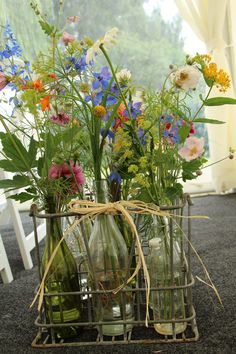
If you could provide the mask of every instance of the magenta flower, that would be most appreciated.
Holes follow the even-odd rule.
[[[187,138],[182,148],[180,148],[178,152],[181,157],[188,162],[195,159],[199,157],[203,154],[204,150],[204,139],[191,136],[188,138]]]
[[[50,118],[52,122],[57,124],[63,126],[67,125],[70,121],[70,116],[68,114],[61,112],[56,115],[51,116]]]
[[[67,32],[63,32],[61,39],[65,46],[66,46],[70,43],[72,43],[75,39],[75,37],[69,33]]]
[[[52,165],[49,170],[48,173],[48,178],[52,180],[58,179],[60,177],[61,171],[61,167],[56,164],[52,164]]]
[[[77,164],[73,162],[75,161],[70,160],[70,164],[66,163],[65,161],[62,165],[52,164],[48,172],[48,178],[52,180],[54,180],[60,178],[64,178],[71,183],[70,186],[70,191],[74,193],[81,191],[82,187],[85,182],[85,177],[82,168]]]
[[[5,87],[8,83],[8,81],[4,73],[2,72],[0,72],[0,91],[5,88]]]

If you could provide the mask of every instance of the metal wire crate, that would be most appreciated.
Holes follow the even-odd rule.
[[[89,276],[82,266],[86,258],[83,257],[79,266],[78,275],[81,287],[81,291],[68,293],[49,293],[44,294],[44,298],[48,297],[50,303],[54,297],[81,295],[82,311],[80,322],[60,323],[53,323],[52,318],[46,318],[44,306],[40,311],[35,323],[38,328],[38,332],[32,343],[32,347],[43,348],[70,346],[103,345],[108,345],[136,343],[162,343],[185,342],[198,341],[199,335],[196,320],[196,314],[193,306],[192,295],[192,288],[194,284],[194,279],[191,272],[191,218],[187,218],[187,223],[186,240],[182,239],[181,250],[183,277],[183,284],[179,286],[173,286],[154,288],[150,288],[151,292],[169,291],[172,293],[176,290],[182,290],[184,295],[185,317],[180,319],[162,320],[155,320],[151,308],[149,311],[148,327],[145,326],[146,306],[146,289],[144,286],[144,277],[141,269],[129,288],[120,290],[123,309],[126,305],[125,301],[127,292],[131,293],[133,299],[134,311],[134,319],[125,319],[125,312],[121,321],[114,323],[124,326],[124,334],[117,336],[106,336],[102,334],[102,326],[111,323],[96,320],[93,301],[94,297],[99,297],[101,300],[112,295],[112,290],[92,290],[88,280]],[[49,215],[42,214],[37,210],[36,206],[32,206],[30,215],[33,217],[36,247],[39,269],[39,273],[40,279],[40,257],[37,230],[37,218],[63,217],[78,217],[78,214],[70,213]],[[57,339],[55,335],[55,331],[58,327],[62,328],[71,326],[76,327],[78,335],[72,339],[68,340]],[[192,203],[189,196],[186,196],[184,201],[181,205],[170,207],[163,207],[162,210],[170,210],[171,214],[182,215],[187,200],[187,215],[191,216],[191,207]],[[172,335],[161,335],[155,331],[154,326],[157,323],[171,323],[173,331]],[[176,334],[175,323],[182,322],[186,323],[186,328],[183,333]],[[83,227],[82,234],[87,250],[89,250],[86,235],[83,235]],[[172,236],[173,228],[172,219],[170,219],[170,235]],[[127,332],[126,327],[131,324],[133,326],[132,330]],[[143,241],[143,245],[144,255],[148,248]],[[174,309],[174,298],[172,295],[172,306]],[[182,224],[182,219],[177,217],[178,221]],[[134,243],[131,252],[134,251]]]

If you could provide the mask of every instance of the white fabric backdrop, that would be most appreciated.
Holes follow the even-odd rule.
[[[236,80],[235,65],[230,65],[230,58],[226,54],[226,49],[228,45],[232,46],[234,44],[228,42],[229,37],[231,41],[233,37],[233,26],[229,26],[228,20],[235,23],[236,18],[236,14],[230,6],[235,6],[235,0],[175,0],[181,15],[188,23],[199,38],[206,44],[208,52],[212,55],[212,59],[217,63],[218,67],[225,69],[227,72],[231,72],[231,76]],[[211,158],[211,162],[216,161],[228,155],[229,147],[236,148],[236,106],[228,106],[208,107],[205,110],[207,118],[222,120],[227,123],[223,125],[208,125],[209,142]],[[228,160],[212,166],[212,175],[215,188],[217,192],[222,192],[236,187],[236,158],[233,160]],[[232,85],[225,95],[231,97],[236,97]],[[216,89],[212,91],[212,96],[224,95]],[[227,11],[231,15],[227,16]]]

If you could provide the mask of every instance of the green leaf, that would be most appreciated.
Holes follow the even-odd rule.
[[[190,131],[190,125],[186,123],[184,125],[179,128],[179,133],[180,143],[183,143],[186,139]]]
[[[207,106],[216,106],[228,104],[236,104],[236,99],[227,97],[213,97],[215,98],[206,99],[208,100],[204,101],[204,105]]]
[[[191,161],[190,162],[184,161],[182,165],[182,178],[184,182],[187,180],[195,179],[196,177],[196,171],[200,169],[203,163],[203,160],[201,159],[195,159]]]
[[[0,169],[1,167],[4,171],[11,172],[19,172],[19,170],[13,162],[9,160],[0,160]]]
[[[15,165],[15,170],[12,172],[25,172],[29,171],[30,163],[27,151],[21,142],[17,137],[17,136],[11,133],[4,133],[4,137],[1,133],[0,139],[1,138],[3,150],[6,156],[9,160],[12,160],[12,165]]]
[[[167,187],[165,190],[165,192],[167,196],[171,201],[175,201],[176,199],[177,198],[182,196],[183,192],[183,187],[180,183],[176,183],[171,187]]]
[[[13,199],[20,202],[21,203],[31,200],[35,200],[37,199],[37,195],[30,194],[25,192],[21,192],[21,193],[9,196],[8,198]]]
[[[195,123],[202,123],[217,124],[223,124],[226,122],[217,120],[214,119],[202,118],[201,118],[197,118],[192,121]]]
[[[42,29],[45,33],[46,34],[49,36],[51,36],[53,34],[54,30],[54,26],[53,26],[46,22],[41,20],[39,20],[39,23]]]
[[[28,156],[30,164],[31,167],[35,167],[36,165],[36,158],[38,146],[38,142],[33,139],[35,138],[31,137],[30,143],[29,145]]]
[[[37,168],[38,174],[41,178],[42,176],[44,163],[45,161],[45,157],[43,156],[44,157],[40,157],[37,162]]]
[[[17,189],[20,188],[28,186],[31,182],[29,178],[30,177],[20,175],[16,175],[12,178],[14,179],[4,179],[0,181],[0,188],[6,189],[11,188]]]

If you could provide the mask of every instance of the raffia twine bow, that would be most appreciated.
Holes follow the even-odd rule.
[[[127,222],[134,238],[136,242],[138,257],[138,261],[135,269],[133,273],[127,281],[127,285],[137,274],[142,266],[143,269],[146,293],[146,315],[145,324],[148,328],[149,310],[150,282],[150,278],[138,233],[135,224],[131,215],[134,214],[151,214],[163,217],[165,216],[170,217],[174,214],[160,210],[160,207],[153,204],[148,204],[139,200],[129,201],[119,201],[112,203],[103,204],[85,200],[77,200],[69,202],[69,208],[71,212],[77,213],[82,216],[74,221],[72,225],[64,232],[63,236],[53,251],[49,260],[40,284],[34,299],[30,307],[32,307],[39,296],[38,310],[40,311],[43,301],[45,282],[48,273],[54,258],[62,242],[69,233],[84,220],[87,218],[95,218],[102,214],[110,214],[112,215],[121,214]],[[183,216],[178,216],[182,218],[209,218],[205,216],[191,216],[187,217]],[[123,285],[112,291],[116,294],[123,286]]]

